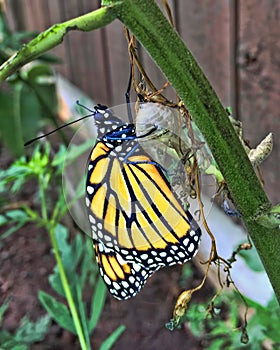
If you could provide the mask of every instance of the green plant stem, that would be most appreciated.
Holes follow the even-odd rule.
[[[256,216],[268,209],[271,205],[257,177],[245,151],[227,116],[226,112],[206,78],[190,52],[185,46],[178,34],[172,28],[153,0],[127,0],[123,1],[115,0],[108,1],[103,0],[103,5],[115,6],[117,16],[131,31],[146,49],[150,55],[164,73],[179,95],[190,112],[196,124],[204,136],[207,143],[212,152],[222,174],[227,184],[237,209],[241,214],[246,227],[259,253],[278,299],[280,302],[280,261],[279,257],[280,247],[280,232],[279,227],[275,228],[264,227],[256,221]]]
[[[71,291],[70,287],[65,271],[60,255],[56,238],[55,233],[55,226],[53,223],[48,229],[53,249],[60,275],[61,281],[64,291],[73,320],[77,333],[82,350],[88,350],[88,349],[84,335],[79,317],[74,301]]]
[[[68,304],[79,340],[82,350],[88,350],[82,328],[77,310],[74,301],[71,291],[70,287],[60,255],[57,242],[55,233],[56,221],[52,220],[49,221],[47,215],[47,210],[45,190],[44,182],[40,177],[38,178],[40,191],[41,209],[43,221],[47,230],[49,233],[54,253],[58,268],[61,281]]]
[[[12,56],[5,62],[4,62],[0,68],[0,82],[4,81],[9,76],[25,64],[35,59],[45,52],[53,48],[62,42],[65,35],[71,30],[90,31],[99,28],[108,24],[116,18],[115,14],[109,6],[108,6],[89,13],[85,15],[75,18],[59,24],[56,24],[40,34]]]
[[[41,213],[43,221],[43,222],[47,223],[48,222],[47,209],[47,205],[46,201],[45,190],[44,179],[41,179],[41,178],[40,174],[38,178],[39,186],[39,193],[41,204]]]

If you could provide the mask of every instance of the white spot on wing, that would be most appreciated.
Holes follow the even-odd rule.
[[[117,290],[119,290],[121,288],[118,283],[114,281],[113,283],[113,287]]]
[[[87,186],[87,193],[91,195],[92,193],[93,195],[94,189],[92,186]]]
[[[185,256],[186,255],[182,252],[179,252],[178,255],[179,257],[184,258]]]
[[[104,278],[104,280],[106,284],[111,285],[111,281],[107,275],[105,273]]]
[[[191,243],[188,248],[188,250],[191,254],[193,252],[195,247],[193,243]]]
[[[128,288],[129,286],[129,284],[125,281],[122,282],[123,287]]]

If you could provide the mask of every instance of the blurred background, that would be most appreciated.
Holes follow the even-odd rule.
[[[280,114],[279,109],[280,77],[280,46],[279,42],[280,2],[273,0],[169,0],[176,28],[209,80],[224,106],[232,108],[234,118],[242,122],[244,137],[254,148],[269,132],[273,132],[274,147],[271,155],[261,166],[266,192],[273,203],[279,202],[280,142]],[[127,87],[129,68],[127,45],[122,24],[117,20],[104,28],[87,33],[71,31],[65,37],[63,43],[50,52],[53,56],[44,57],[47,67],[40,63],[22,70],[20,78],[16,77],[1,87],[0,102],[0,133],[6,145],[12,147],[18,138],[6,117],[13,102],[4,95],[11,90],[18,102],[20,97],[21,116],[34,114],[26,126],[25,140],[35,137],[30,132],[38,132],[47,122],[35,124],[38,115],[50,118],[52,126],[61,123],[54,118],[69,119],[75,100],[82,94],[92,102],[114,106],[125,103],[124,93]],[[201,270],[194,268],[173,267],[159,271],[135,299],[122,303],[107,297],[100,321],[95,331],[94,349],[123,321],[127,329],[113,349],[171,349],[206,349],[209,344],[204,338],[194,337],[188,326],[184,325],[184,332],[171,333],[163,327],[172,315],[172,308],[179,292],[184,288],[195,286],[201,281]],[[49,254],[51,247],[45,231],[33,224],[21,228],[18,235],[10,236],[0,244],[0,258],[2,269],[0,277],[0,300],[12,296],[9,310],[3,328],[14,331],[23,315],[28,315],[33,319],[42,314],[42,307],[37,299],[38,289],[50,291],[48,280],[53,268],[53,257]],[[30,38],[17,33],[41,32],[54,24],[85,14],[100,7],[100,1],[90,0],[0,0],[11,32],[3,31],[3,47],[0,51],[2,62],[7,53],[18,48],[16,41],[27,42]],[[209,216],[210,227],[216,227],[215,234],[220,237],[228,258],[233,248],[223,243],[224,231],[232,233],[234,248],[245,236],[243,230],[222,213],[216,213],[213,218]],[[79,349],[76,337],[53,324],[43,344],[32,345],[32,349]],[[237,265],[235,279],[240,278],[240,286],[254,290],[257,284],[260,296],[267,292],[268,281],[250,274],[243,265]],[[39,205],[33,185],[28,184],[18,198],[13,194],[0,200],[6,210],[10,210],[12,204],[27,200],[33,205]],[[146,70],[157,87],[161,88],[166,81],[139,44],[137,51]],[[14,158],[1,144],[1,168],[8,169]],[[214,290],[213,284],[208,283],[202,293],[195,297],[195,303],[207,300]],[[40,77],[50,75],[50,89],[37,85]],[[39,108],[28,89],[36,90],[36,98],[44,105]],[[53,92],[56,84],[59,94],[59,108]],[[272,294],[270,288],[266,300],[257,300],[265,304]],[[92,296],[85,292],[85,299],[89,300]],[[162,9],[162,1],[156,1]]]

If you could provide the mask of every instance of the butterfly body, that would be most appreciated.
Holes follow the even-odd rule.
[[[86,200],[99,269],[102,276],[111,294],[118,299],[127,299],[137,294],[144,284],[149,276],[162,267],[177,264],[183,264],[194,256],[198,248],[201,231],[189,212],[184,210],[180,202],[172,191],[165,173],[161,166],[150,158],[140,145],[136,135],[135,125],[126,123],[117,118],[103,106],[96,106],[94,116],[98,129],[98,139],[91,153],[88,166],[88,173],[86,185]]]

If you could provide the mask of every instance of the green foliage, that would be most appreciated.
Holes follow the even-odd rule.
[[[250,269],[256,272],[264,272],[264,268],[256,249],[253,244],[252,249],[244,250],[240,250],[238,254],[246,263]]]
[[[55,297],[40,290],[39,299],[51,318],[64,328],[78,336],[82,349],[91,349],[90,342],[90,337],[96,326],[103,310],[106,294],[106,288],[98,273],[94,259],[92,241],[89,237],[79,234],[70,242],[68,229],[59,222],[67,210],[62,191],[58,189],[56,194],[49,188],[59,188],[57,184],[61,178],[63,166],[63,160],[66,154],[66,148],[62,146],[52,160],[48,143],[43,146],[37,145],[29,159],[22,157],[14,162],[7,170],[0,170],[0,192],[3,197],[2,207],[5,208],[5,203],[10,195],[14,196],[21,190],[26,183],[32,179],[38,197],[37,203],[40,207],[40,210],[32,208],[25,203],[21,204],[20,209],[6,210],[0,217],[0,226],[7,227],[0,239],[2,240],[15,232],[27,222],[31,222],[44,227],[49,232],[54,254],[57,262],[53,272],[49,277],[49,281],[54,292],[65,300],[60,301]],[[3,332],[3,339],[9,343],[10,348],[27,349],[24,343],[29,336],[31,342],[38,339],[43,322],[34,324],[26,322],[17,331],[15,335],[11,336],[7,332]],[[103,350],[111,347],[123,331],[124,327],[120,326],[109,336],[101,346]],[[89,146],[87,142],[86,145],[76,146],[69,150],[68,160],[79,156]],[[92,295],[89,306],[83,300],[83,295],[86,291]],[[6,303],[0,309],[0,321],[5,311]],[[10,343],[15,341],[19,343]]]
[[[31,139],[40,130],[42,121],[48,119],[54,120],[57,110],[58,103],[55,86],[55,77],[49,63],[56,61],[48,56],[42,56],[39,60],[34,62],[23,68],[9,79],[6,88],[0,91],[0,103],[1,107],[0,112],[0,136],[6,145],[14,155],[19,155],[23,154],[23,147],[24,141]],[[30,39],[34,36],[34,33],[12,33],[8,26],[5,16],[1,9],[0,4],[0,64],[2,64],[10,55],[21,47],[23,40]]]
[[[17,231],[27,223],[29,222],[29,218],[25,211],[18,209],[14,209],[16,210],[7,210],[4,214],[0,214],[0,227],[5,226],[13,222],[13,225],[9,228],[4,231],[0,236],[0,248],[2,244],[1,241],[9,236],[13,233]]]
[[[252,308],[252,316],[249,317],[247,326],[245,325],[243,313],[240,310],[240,298],[236,293],[231,294],[223,294],[218,297],[210,310],[207,304],[191,304],[187,312],[186,317],[189,327],[192,333],[197,337],[201,338],[203,343],[207,344],[207,349],[214,350],[224,348],[231,350],[237,349],[258,350],[262,350],[264,341],[268,341],[274,345],[273,349],[280,348],[280,336],[279,332],[280,326],[280,311],[277,305],[277,301],[275,297],[265,307],[255,302],[248,298],[245,298],[249,308]]]
[[[182,268],[182,271],[180,279],[180,286],[183,288],[187,288],[187,287],[190,283],[190,282],[193,278],[193,269],[191,265],[192,264],[184,264]]]
[[[247,298],[246,299],[248,306],[254,309],[256,311],[250,319],[249,327],[248,327],[250,334],[252,333],[251,337],[254,339],[258,339],[262,340],[269,339],[272,341],[276,348],[280,348],[280,331],[279,333],[280,325],[280,312],[277,300],[274,296],[270,302],[265,307]]]
[[[74,324],[69,311],[67,307],[62,303],[57,301],[55,298],[48,294],[40,290],[39,295],[39,299],[42,304],[48,313],[62,328],[66,329],[75,334],[77,334],[75,328]]]
[[[114,331],[113,332],[101,345],[99,350],[107,350],[111,349],[112,346],[123,332],[125,329],[126,328],[122,325],[121,325]]]
[[[0,330],[0,349],[7,350],[13,349],[20,350],[28,350],[30,345],[36,342],[42,341],[48,332],[51,319],[49,315],[45,315],[37,320],[36,322],[31,322],[26,316],[22,319],[18,328],[14,334],[4,330]],[[3,316],[8,307],[8,302],[4,302],[0,307],[0,326],[3,319]]]
[[[104,282],[98,275],[97,266],[93,263],[94,259],[91,239],[88,238],[82,239],[81,235],[77,235],[69,245],[68,240],[68,231],[63,225],[58,225],[56,232],[57,241],[63,264],[66,274],[70,283],[71,292],[74,298],[82,324],[83,332],[89,349],[90,347],[90,336],[97,324],[104,306],[106,294],[106,288]],[[55,321],[62,327],[75,334],[77,333],[70,313],[65,304],[59,301],[54,297],[40,290],[39,299],[44,307]],[[65,298],[65,293],[60,278],[58,266],[56,266],[52,275],[49,276],[50,283],[54,291],[61,296]],[[109,349],[118,337],[124,331],[123,325],[113,332],[106,341],[103,349]],[[90,305],[86,306],[82,299],[83,290],[92,290],[92,297]]]
[[[88,349],[90,349],[90,337],[96,326],[101,315],[104,306],[106,294],[106,288],[102,279],[98,277],[96,265],[93,263],[94,259],[91,239],[87,238],[83,239],[80,235],[77,235],[70,245],[68,242],[68,230],[59,224],[56,231],[56,235],[58,239],[58,244],[66,274],[69,278],[71,291],[81,320],[83,332],[87,343]],[[39,300],[52,318],[63,328],[68,330],[74,334],[77,334],[70,312],[64,303],[59,301],[54,297],[40,290],[39,295]],[[58,266],[56,266],[52,275],[49,276],[49,280],[52,287],[56,293],[64,298],[66,297],[61,283]],[[120,326],[108,337],[102,345],[100,349],[110,349],[111,347],[124,330],[124,326]],[[92,291],[92,297],[90,305],[85,305],[82,299],[83,290],[89,292],[90,287]]]

